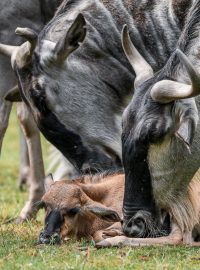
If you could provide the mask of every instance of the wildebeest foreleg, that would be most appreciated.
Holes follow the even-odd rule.
[[[0,99],[0,104],[1,102],[0,107],[0,154],[1,152],[2,144],[4,135],[6,131],[8,124],[9,117],[12,105],[12,103],[5,101],[4,101]]]
[[[19,186],[20,190],[22,190],[24,185],[28,183],[29,185],[30,171],[30,166],[29,162],[28,149],[27,145],[26,140],[23,133],[21,127],[20,130],[20,165],[19,182]],[[19,106],[21,106],[20,104]]]
[[[181,244],[182,240],[182,233],[178,226],[175,224],[172,225],[172,230],[169,236],[164,237],[150,238],[129,238],[125,236],[117,236],[112,238],[108,238],[96,244],[96,247],[100,248],[105,247],[110,247],[114,246],[118,247],[127,246],[141,246],[160,245],[176,245]]]
[[[44,192],[44,167],[43,163],[41,145],[39,132],[31,114],[24,103],[21,103],[17,108],[17,112],[23,132],[24,132],[27,143],[30,162],[30,180],[29,199],[24,207],[21,212],[16,222],[21,222],[27,219],[33,218],[36,214],[39,206],[37,202],[40,200]]]

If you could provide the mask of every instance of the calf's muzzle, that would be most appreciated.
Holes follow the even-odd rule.
[[[46,218],[45,222],[45,226],[44,230],[42,230],[39,236],[39,243],[42,244],[59,244],[60,242],[60,230],[61,226],[63,223],[63,219],[58,209],[54,209],[56,210],[52,210]]]

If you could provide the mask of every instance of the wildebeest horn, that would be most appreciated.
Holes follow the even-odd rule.
[[[183,52],[178,49],[176,51],[177,56],[178,56],[180,61],[186,69],[187,72],[190,78],[192,85],[188,85],[183,83],[176,82],[169,80],[163,80],[159,82],[156,83],[151,90],[151,95],[152,99],[160,103],[167,103],[171,102],[175,100],[189,98],[194,97],[200,94],[200,76],[195,70],[193,66],[187,57]]]
[[[37,41],[38,36],[36,32],[33,30],[29,28],[18,28],[20,27],[16,28],[15,33],[18,35],[22,36],[28,40],[31,44],[31,50],[32,52],[35,48]]]
[[[135,47],[132,42],[130,38],[128,30],[127,25],[124,25],[123,27],[121,39],[123,48],[126,55],[136,74],[135,85],[136,88],[137,86],[137,85],[142,83],[153,76],[153,70],[151,67],[142,56]]]
[[[16,46],[13,46],[2,44],[0,44],[0,54],[4,54],[3,55],[11,57],[14,52],[15,50],[16,52],[16,49],[20,47]]]
[[[32,30],[28,28],[17,28],[15,32],[18,35],[25,37],[28,41],[24,43],[20,46],[12,46],[1,44],[0,45],[0,53],[7,56],[11,57],[11,64],[14,69],[14,65],[15,61],[17,65],[19,68],[22,68],[29,64],[34,48],[35,49],[37,41],[37,34]]]
[[[11,63],[13,69],[15,61],[17,65],[19,68],[22,68],[26,66],[30,61],[33,49],[33,48],[30,42],[28,41],[19,46],[12,46],[1,44],[0,45],[0,54],[2,54],[10,57],[11,59]]]
[[[13,46],[2,44],[0,44],[0,54],[7,56],[11,58],[11,64],[14,69],[14,64],[16,56],[19,50],[20,46]]]

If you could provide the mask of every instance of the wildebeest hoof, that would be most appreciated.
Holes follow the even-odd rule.
[[[13,221],[14,224],[22,224],[22,223],[27,221],[27,219],[25,218],[23,218],[19,216],[20,217],[18,217],[15,219]]]

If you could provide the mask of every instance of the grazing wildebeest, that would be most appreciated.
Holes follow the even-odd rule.
[[[164,68],[153,76],[151,67],[138,52],[131,42],[125,26],[123,33],[123,44],[126,54],[138,77],[134,97],[125,112],[123,118],[123,133],[122,137],[123,149],[123,162],[126,176],[125,185],[124,206],[123,204],[124,218],[123,231],[127,236],[142,237],[162,235],[162,223],[161,219],[164,213],[168,212],[171,216],[172,232],[180,230],[184,243],[192,242],[191,236],[192,230],[199,221],[199,211],[195,211],[200,200],[199,193],[199,182],[193,190],[198,194],[192,198],[187,191],[188,186],[200,164],[200,131],[199,120],[200,106],[199,43],[199,37],[200,1],[195,1],[188,15],[185,26],[178,42],[177,49],[171,56]],[[147,226],[146,219],[152,219],[151,226]]]
[[[37,0],[31,1],[8,1],[2,0],[0,3],[0,42],[7,43],[14,45],[19,45],[24,42],[24,38],[16,35],[14,32],[17,26],[24,27],[26,26],[31,27],[37,32],[41,30],[45,23],[53,17],[56,8],[61,1],[57,0],[47,0],[41,1]],[[29,200],[21,211],[19,220],[23,220],[32,217],[37,210],[34,206],[34,202],[40,199],[43,193],[44,189],[43,185],[44,173],[39,133],[30,113],[27,110],[26,106],[22,104],[17,106],[17,112],[29,146],[29,154],[31,170],[30,175],[30,187]],[[0,71],[1,75],[0,82],[0,153],[4,134],[7,128],[9,116],[11,108],[11,103],[4,100],[5,94],[9,92],[10,89],[13,89],[12,93],[16,93],[16,89],[17,81],[14,73],[11,68],[9,59],[4,56],[1,56],[0,61]],[[25,144],[22,140],[21,162],[20,183],[22,183],[24,178],[26,178],[29,170],[29,160],[26,154],[26,148],[24,151]],[[16,99],[16,95],[12,95],[12,98]]]
[[[184,14],[189,8],[191,1],[182,1],[182,5],[177,5],[177,1],[159,1],[154,4],[149,1],[144,1],[140,4],[136,1],[121,0],[111,1],[91,1],[76,0],[72,1],[64,1],[53,19],[43,30],[38,37],[29,29],[17,29],[17,33],[27,38],[28,42],[17,48],[7,47],[7,54],[12,55],[12,64],[18,78],[19,85],[22,98],[30,108],[40,130],[49,141],[56,146],[71,163],[76,167],[79,172],[95,171],[121,167],[121,146],[120,142],[121,130],[121,114],[127,103],[127,99],[132,95],[133,82],[135,77],[130,65],[124,55],[121,44],[120,37],[121,28],[124,23],[128,24],[132,30],[131,34],[132,38],[137,40],[137,45],[142,53],[156,70],[163,66],[176,44],[184,19]],[[155,26],[161,24],[158,32]],[[6,50],[6,46],[1,46],[1,50]],[[77,15],[81,12],[85,16]]]
[[[40,233],[39,242],[44,244],[59,242],[66,237],[72,237],[79,239],[83,237],[97,241],[113,235],[122,235],[121,225],[123,196],[124,192],[124,174],[110,175],[102,175],[100,174],[95,176],[84,176],[71,182],[64,180],[53,182],[53,179],[48,185],[47,190],[41,201],[46,210],[45,225],[44,230]]]

